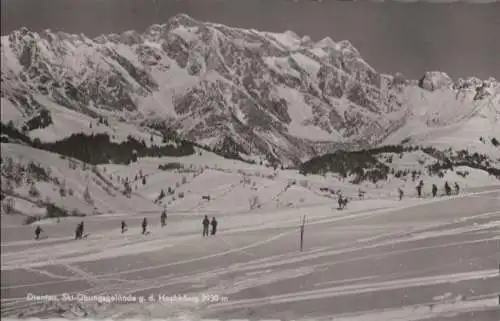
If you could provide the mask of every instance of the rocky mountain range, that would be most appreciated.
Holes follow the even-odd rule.
[[[159,126],[176,132],[180,137],[212,148],[244,155],[278,159],[283,162],[296,162],[340,148],[353,149],[403,143],[438,144],[444,148],[464,144],[473,147],[480,137],[500,137],[500,83],[494,79],[482,80],[471,78],[453,81],[443,72],[428,72],[417,80],[409,80],[400,75],[385,75],[374,70],[348,41],[333,42],[329,37],[318,41],[287,31],[282,34],[234,28],[214,23],[200,22],[182,13],[161,25],[153,25],[143,32],[131,31],[92,38],[48,30],[38,33],[23,28],[1,38],[1,85],[2,123],[10,122],[31,137],[52,141],[83,131],[89,122],[76,119],[108,118],[110,128],[116,131],[122,123],[142,131],[157,130]],[[42,115],[49,120],[38,126],[28,126],[33,118]],[[453,141],[454,137],[465,137],[469,140]]]

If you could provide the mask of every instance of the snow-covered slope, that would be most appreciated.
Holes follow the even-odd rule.
[[[415,186],[420,179],[425,181],[424,195],[428,197],[432,183],[438,185],[441,192],[444,182],[458,182],[462,189],[498,185],[498,179],[483,170],[462,166],[449,170],[428,173],[428,168],[439,160],[432,156],[419,150],[402,153],[399,157],[393,153],[383,153],[376,156],[387,167],[388,178],[372,182],[369,178],[353,184],[358,175],[350,174],[344,177],[335,173],[303,175],[296,169],[280,169],[223,158],[213,153],[197,148],[194,154],[182,157],[144,157],[128,165],[106,164],[94,166],[68,157],[19,144],[2,143],[2,221],[8,225],[17,225],[31,222],[38,217],[45,219],[70,216],[107,215],[115,216],[126,215],[139,217],[143,215],[158,213],[164,208],[177,215],[248,213],[265,225],[265,217],[257,216],[259,212],[280,211],[292,208],[307,208],[311,206],[324,205],[336,207],[339,194],[350,199],[349,209],[356,210],[368,205],[375,208],[398,202],[398,188],[402,188],[407,196],[415,198]],[[127,194],[127,186],[131,187]]]
[[[347,41],[335,42],[328,38],[316,42],[288,31],[282,34],[233,28],[219,24],[197,21],[186,15],[177,15],[165,24],[151,26],[145,32],[130,31],[90,39],[84,36],[48,31],[35,33],[23,28],[1,38],[2,71],[2,122],[11,121],[20,128],[44,109],[49,111],[52,120],[42,129],[26,128],[30,136],[52,141],[65,137],[72,132],[86,132],[92,119],[103,117],[109,120],[109,132],[147,132],[145,120],[158,120],[187,139],[228,151],[278,158],[285,162],[307,158],[341,147],[352,148],[406,140],[455,146],[463,141],[453,142],[450,137],[465,137],[471,140],[498,136],[500,84],[494,80],[481,81],[473,78],[454,82],[445,74],[437,72],[426,73],[420,81],[410,81],[400,77],[379,74],[362,59],[360,53]]]

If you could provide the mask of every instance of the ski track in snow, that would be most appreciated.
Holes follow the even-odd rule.
[[[451,204],[466,197],[476,205],[483,201],[497,199],[499,189],[447,198],[428,200],[387,209],[366,210],[355,213],[327,213],[315,216],[306,225],[306,250],[302,253],[296,252],[297,221],[278,222],[268,225],[243,228],[231,227],[207,242],[219,241],[212,253],[202,256],[194,254],[205,249],[199,246],[199,233],[170,237],[153,233],[151,238],[114,235],[109,232],[92,233],[89,240],[53,245],[49,241],[39,242],[25,240],[13,243],[27,246],[24,250],[2,253],[2,274],[25,270],[53,280],[2,285],[2,316],[14,315],[20,311],[38,311],[41,302],[27,301],[25,297],[8,294],[14,289],[39,294],[40,289],[56,289],[66,282],[86,281],[86,290],[61,292],[90,295],[152,293],[161,293],[170,287],[189,293],[199,293],[194,283],[201,282],[200,287],[210,293],[217,293],[228,296],[229,301],[206,306],[204,310],[196,311],[202,315],[234,317],[234,311],[257,310],[262,306],[290,304],[301,302],[400,290],[417,291],[419,287],[442,286],[444,290],[456,283],[490,280],[499,284],[497,267],[484,268],[478,263],[500,257],[499,253],[479,254],[465,259],[466,263],[478,265],[471,270],[446,273],[446,269],[462,264],[461,260],[438,264],[413,270],[321,281],[307,287],[296,287],[296,291],[272,295],[260,294],[258,298],[250,297],[231,300],[231,296],[253,289],[314,276],[336,266],[363,264],[410,254],[425,256],[427,252],[495,243],[500,248],[499,226],[500,212],[472,207],[459,215],[427,222],[412,221],[414,212],[418,213],[419,209],[440,204]],[[435,310],[407,314],[405,309],[416,311],[423,309],[419,304],[381,310],[359,308],[368,311],[356,313],[338,313],[338,320],[364,320],[362,314],[369,313],[377,320],[421,320],[452,311],[450,305],[459,313],[492,306],[492,298],[498,293],[486,293],[474,303],[470,294],[469,301],[456,300],[450,304],[450,294],[457,297],[455,288],[430,298]],[[171,260],[167,253],[164,263],[121,269],[115,272],[100,272],[94,268],[84,268],[82,264],[88,261],[100,261],[99,253],[109,252],[102,259],[120,258],[165,250],[190,251],[190,247],[195,251],[190,258]],[[320,234],[325,228],[339,234],[344,228],[353,232],[353,236],[329,244],[320,243],[307,249],[308,242],[315,243],[314,231]],[[133,305],[110,305],[109,309],[119,314]],[[407,216],[408,222],[383,226],[402,215]],[[50,266],[60,266],[74,276],[65,275],[50,270]],[[368,223],[367,227],[358,223],[375,218],[382,220],[379,224]],[[148,277],[150,271],[166,271],[165,275]],[[245,233],[257,233],[256,238],[245,238]],[[129,279],[131,274],[143,276],[138,279]],[[417,243],[437,240],[442,240],[437,243]],[[324,315],[333,314],[333,310],[327,309]],[[8,248],[14,244],[5,243],[2,247]],[[427,307],[432,303],[421,302],[422,306]],[[369,234],[356,237],[356,232]],[[103,216],[95,220],[113,219]],[[266,248],[275,249],[268,255]],[[176,230],[174,222],[169,228]],[[326,210],[323,205],[316,209]],[[177,267],[173,274],[168,271]],[[213,263],[214,259],[222,262]],[[206,266],[207,270],[199,270]],[[459,212],[458,208],[450,207]]]

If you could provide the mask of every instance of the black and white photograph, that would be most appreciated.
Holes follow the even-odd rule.
[[[45,0],[0,0],[1,4],[1,318],[7,320],[134,320],[231,321],[500,321],[500,1],[490,0]]]

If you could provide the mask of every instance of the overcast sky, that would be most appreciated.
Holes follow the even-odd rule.
[[[164,22],[177,13],[185,13],[197,19],[216,22],[239,27],[281,32],[289,29],[300,35],[310,35],[315,41],[327,36],[337,41],[347,39],[355,45],[367,62],[380,72],[390,73],[399,72],[410,78],[417,78],[427,70],[443,70],[453,77],[476,76],[481,78],[494,77],[500,80],[500,3],[477,5],[466,4],[388,3],[350,2],[326,0],[321,3],[305,0],[295,2],[291,0],[2,0],[1,17],[2,35],[23,26],[36,31],[47,28],[74,33],[83,33],[91,37],[104,33],[119,32],[132,29],[143,30],[151,24]]]

